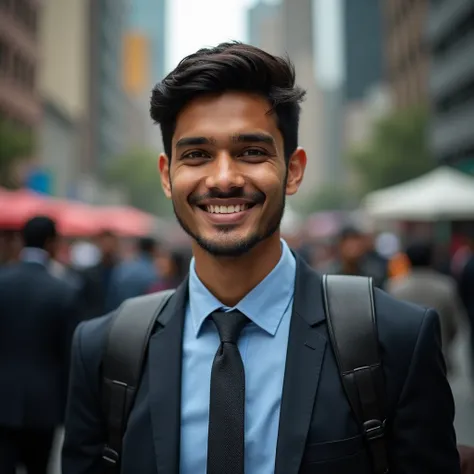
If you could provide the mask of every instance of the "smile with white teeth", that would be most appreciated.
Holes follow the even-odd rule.
[[[210,213],[229,214],[241,212],[246,210],[250,207],[249,206],[248,204],[239,204],[241,205],[221,206],[213,205],[209,205],[205,206],[205,210]]]

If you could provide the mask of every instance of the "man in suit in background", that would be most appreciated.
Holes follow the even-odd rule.
[[[89,319],[103,315],[106,311],[106,299],[111,287],[111,282],[114,271],[120,263],[120,257],[119,253],[120,247],[120,242],[118,236],[110,231],[103,231],[97,237],[96,242],[100,252],[100,260],[97,264],[82,270],[80,273],[84,283],[82,294],[86,308],[86,317]]]
[[[151,117],[161,126],[165,153],[158,159],[164,193],[172,199],[176,217],[193,240],[193,258],[188,279],[178,288],[159,317],[150,340],[142,379],[123,439],[121,474],[366,474],[372,471],[365,441],[346,398],[329,338],[320,276],[290,251],[279,230],[287,195],[295,195],[302,181],[307,158],[303,149],[298,147],[298,118],[304,91],[295,85],[294,69],[286,59],[274,57],[255,47],[234,42],[199,51],[183,60],[152,92]],[[374,296],[380,344],[386,383],[387,440],[391,474],[459,474],[460,468],[453,426],[454,406],[441,352],[439,319],[435,312],[395,300],[378,289]],[[101,362],[113,314],[82,324],[75,333],[63,455],[63,474],[102,474],[103,468],[101,457],[107,438],[101,395]]]
[[[405,251],[410,263],[411,270],[408,275],[390,280],[387,286],[387,291],[394,297],[427,307],[435,308],[440,317],[441,331],[443,352],[446,360],[450,361],[452,345],[460,325],[465,318],[464,309],[459,297],[456,282],[453,278],[440,272],[434,268],[434,258],[433,245],[427,241],[421,241],[410,244]]]
[[[119,307],[126,299],[142,295],[147,294],[150,287],[158,281],[158,274],[155,261],[157,255],[158,247],[157,243],[153,237],[142,237],[137,240],[136,247],[136,255],[130,260],[125,260],[115,266],[109,280],[106,299],[106,305],[107,311],[111,311]]]
[[[0,268],[0,473],[5,474],[14,474],[18,465],[23,464],[29,474],[41,474],[46,473],[55,428],[63,422],[67,390],[68,365],[72,335],[79,320],[78,305],[75,292],[70,286],[50,274],[48,267],[55,250],[57,235],[54,222],[46,217],[36,217],[27,222],[23,230],[24,248],[21,253],[20,262]]]

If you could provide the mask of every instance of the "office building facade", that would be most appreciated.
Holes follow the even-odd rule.
[[[38,21],[41,4],[40,0],[1,0],[0,5],[0,118],[8,120],[25,130],[35,134],[41,117],[41,103],[37,91],[37,73],[39,65],[38,30]]]
[[[395,108],[402,108],[414,106],[426,105],[429,99],[428,91],[429,54],[425,39],[425,26],[428,14],[429,0],[418,0],[414,1],[400,0],[383,0],[383,28],[385,32],[385,50],[387,79],[391,88]]]
[[[431,57],[429,91],[432,107],[432,121],[430,133],[430,142],[433,153],[438,162],[452,164],[474,175],[474,2],[470,0],[431,0],[429,9],[426,35]]]
[[[370,88],[381,81],[383,77],[383,58],[382,15],[381,2],[372,0],[344,0],[343,6],[344,72],[343,101],[351,101],[364,99]]]
[[[88,50],[89,71],[88,90],[88,126],[87,155],[89,160],[88,169],[93,170],[100,179],[113,159],[125,151],[124,133],[126,128],[126,109],[127,103],[122,80],[123,41],[126,27],[126,0],[89,0],[89,19],[88,23],[90,28]]]

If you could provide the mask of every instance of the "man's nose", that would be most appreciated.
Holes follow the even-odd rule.
[[[243,187],[245,182],[239,166],[235,159],[226,152],[219,155],[213,162],[210,168],[210,173],[206,180],[206,186],[209,188],[217,188],[223,191],[227,191],[236,187]]]

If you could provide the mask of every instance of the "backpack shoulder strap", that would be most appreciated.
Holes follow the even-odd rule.
[[[120,468],[120,460],[122,441],[128,419],[140,381],[147,351],[148,342],[158,317],[175,291],[173,289],[161,292],[129,299],[122,304],[111,324],[106,347],[102,361],[102,400],[104,412],[106,417],[107,443],[104,448],[102,456],[107,472],[119,474]]]
[[[323,290],[329,335],[345,392],[355,417],[361,428],[371,456],[375,474],[384,474],[389,472],[385,436],[385,394],[383,370],[380,356],[372,279],[364,277],[333,275],[323,275]]]

